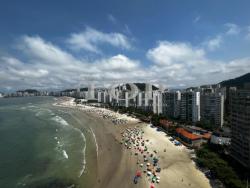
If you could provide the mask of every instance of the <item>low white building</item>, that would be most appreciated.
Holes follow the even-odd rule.
[[[222,145],[230,145],[231,143],[231,141],[230,134],[228,133],[216,131],[217,132],[214,132],[212,133],[210,142],[213,144]]]

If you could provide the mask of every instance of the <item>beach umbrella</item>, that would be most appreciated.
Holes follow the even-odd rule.
[[[137,171],[136,175],[137,177],[141,177],[141,172],[139,171]]]

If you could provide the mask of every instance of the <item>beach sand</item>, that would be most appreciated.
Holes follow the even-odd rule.
[[[168,187],[175,188],[207,188],[211,187],[208,180],[203,173],[198,170],[192,160],[190,159],[189,150],[183,146],[175,146],[169,139],[165,132],[160,131],[156,128],[144,123],[141,123],[132,118],[128,117],[128,121],[126,124],[116,125],[109,119],[104,119],[97,113],[93,109],[90,111],[83,107],[76,106],[71,99],[67,99],[66,102],[56,104],[65,107],[75,109],[91,122],[88,126],[93,133],[93,138],[96,142],[97,151],[96,155],[97,155],[96,167],[97,169],[96,176],[93,181],[93,187],[98,188],[104,188],[108,187],[112,188],[143,187],[150,187],[150,182],[148,178],[145,174],[142,174],[142,178],[139,179],[138,184],[135,185],[133,181],[136,171],[141,169],[137,163],[138,158],[134,154],[133,148],[130,150],[125,148],[123,144],[119,144],[122,138],[121,134],[125,129],[137,127],[144,131],[144,138],[149,139],[148,148],[149,151],[156,150],[160,163],[161,169],[162,169],[159,175],[161,179],[160,183],[155,185],[156,188],[164,188]],[[124,114],[120,116],[124,118]]]

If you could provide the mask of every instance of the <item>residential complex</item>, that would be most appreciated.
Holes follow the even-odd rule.
[[[229,100],[230,118],[231,130],[232,134],[231,143],[231,156],[244,166],[250,168],[250,88],[249,86],[245,86],[244,88],[239,89],[235,88],[231,88],[229,92]]]
[[[185,126],[181,128],[176,129],[177,136],[181,139],[182,142],[189,146],[196,147],[211,138],[211,143],[221,145],[231,145],[231,155],[244,166],[249,167],[250,161],[250,90],[248,85],[243,88],[231,88],[228,95],[224,95],[226,90],[218,85],[208,85],[194,88],[190,88],[183,90],[161,90],[151,84],[121,84],[110,88],[94,88],[94,85],[91,85],[87,88],[82,88],[65,90],[61,92],[53,92],[49,94],[48,92],[40,92],[33,90],[17,91],[16,93],[9,95],[5,95],[5,97],[30,96],[44,95],[65,96],[80,98],[84,101],[99,103],[113,106],[130,107],[152,112],[156,114],[161,114],[170,119],[178,119],[185,123],[185,125],[195,125],[197,122],[206,123],[216,131],[212,133],[196,129]],[[224,111],[225,97],[227,97],[229,101],[228,110],[229,108],[229,124],[231,127],[231,132],[226,132],[220,131],[223,129],[225,110]],[[166,119],[160,122],[161,126],[169,128],[175,125]]]
[[[207,121],[215,128],[221,127],[223,126],[224,118],[224,95],[221,93],[202,93],[200,98],[201,106],[201,119],[203,122]]]
[[[172,92],[166,91],[167,92],[163,92],[162,97],[162,104],[163,102],[162,111],[163,115],[170,117],[177,118],[180,116],[180,107],[181,97],[181,93],[180,91],[176,91]]]

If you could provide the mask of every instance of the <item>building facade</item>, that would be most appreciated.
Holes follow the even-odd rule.
[[[214,128],[218,128],[223,126],[224,120],[224,95],[220,93],[202,93],[200,99],[201,97],[200,107],[201,105],[201,120],[204,121],[209,121],[209,122]]]
[[[200,92],[194,91],[186,91],[181,93],[180,108],[180,118],[181,120],[195,123],[195,122],[200,121]]]
[[[170,92],[167,91],[162,94],[162,111],[163,115],[167,116],[168,117],[178,118],[180,114],[180,107],[181,97],[181,93],[180,91]]]
[[[235,89],[237,88],[230,89],[229,94],[229,102],[230,116],[231,132],[232,136],[231,141],[231,156],[244,166],[250,168],[250,87],[248,88],[244,87],[246,88],[240,89]]]

